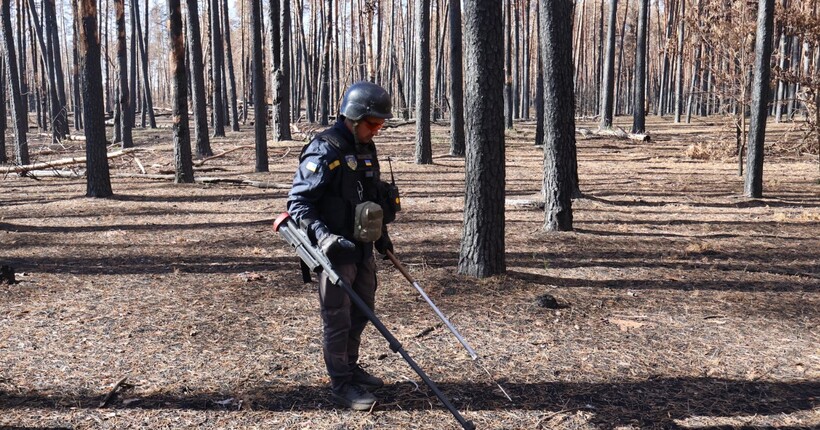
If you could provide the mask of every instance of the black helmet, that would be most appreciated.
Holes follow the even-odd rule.
[[[371,82],[366,81],[363,81],[352,84],[347,90],[343,98],[340,110],[340,114],[353,121],[357,121],[366,116],[372,116],[385,119],[389,119],[393,117],[391,110],[391,101],[390,96],[385,89]]]

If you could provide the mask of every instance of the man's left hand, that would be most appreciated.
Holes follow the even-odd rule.
[[[387,259],[387,251],[390,251],[392,254],[394,251],[392,242],[386,230],[384,230],[380,238],[374,242],[374,245],[379,254],[384,255],[383,259]]]

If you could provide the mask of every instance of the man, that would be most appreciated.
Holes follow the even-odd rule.
[[[385,227],[399,209],[397,189],[380,180],[380,170],[373,138],[392,115],[390,96],[382,87],[369,82],[358,82],[349,87],[343,98],[337,122],[330,128],[320,133],[303,149],[288,201],[288,211],[332,262],[339,275],[345,280],[370,308],[375,309],[376,271],[373,248],[383,255],[394,249]],[[383,381],[365,371],[358,363],[361,334],[368,321],[365,315],[353,305],[343,290],[330,283],[323,273],[319,281],[319,295],[323,329],[323,356],[330,377],[333,399],[342,405],[355,410],[369,410],[377,400],[370,391],[383,386]]]

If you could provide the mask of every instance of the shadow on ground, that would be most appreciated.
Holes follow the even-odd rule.
[[[817,407],[820,399],[820,381],[779,382],[745,381],[704,377],[700,378],[654,378],[643,381],[612,383],[576,383],[554,382],[526,383],[503,383],[513,400],[512,404],[489,384],[447,383],[439,386],[468,419],[471,411],[537,410],[546,412],[586,410],[594,414],[593,421],[606,428],[628,425],[659,428],[678,428],[675,420],[693,417],[722,417],[785,414],[811,410]],[[244,399],[243,409],[279,412],[336,409],[326,388],[322,386],[294,386],[283,390],[272,387],[260,386],[244,392],[225,393],[189,391],[182,393],[165,393],[141,397],[135,393],[128,393],[129,403],[126,407],[117,399],[110,403],[112,408],[135,409],[236,410],[240,405],[224,400],[231,398]],[[14,393],[0,393],[0,409],[27,407],[62,409],[66,407],[97,408],[105,395]],[[387,385],[377,392],[382,410],[427,410],[431,404],[438,408],[444,408],[427,390],[417,390],[415,384],[405,382]]]

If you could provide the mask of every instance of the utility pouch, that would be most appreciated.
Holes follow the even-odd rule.
[[[379,204],[369,201],[356,205],[355,210],[353,234],[353,238],[358,241],[367,243],[376,241],[380,238],[382,233],[383,217],[384,216],[382,208]]]

